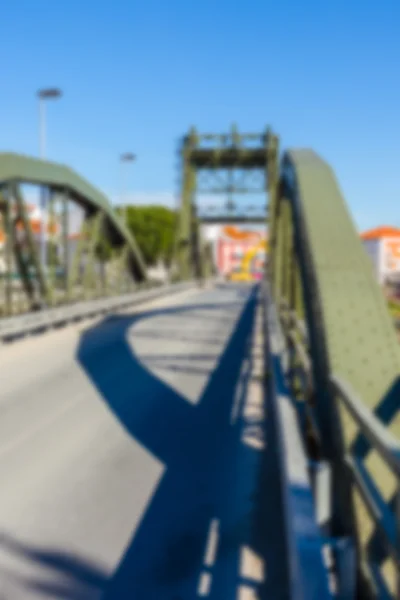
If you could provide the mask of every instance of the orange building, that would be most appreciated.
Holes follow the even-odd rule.
[[[388,226],[382,226],[369,230],[361,234],[361,238],[365,248],[372,261],[375,273],[378,280],[381,284],[400,279],[400,229]]]
[[[216,243],[216,262],[219,273],[226,275],[236,269],[239,268],[246,253],[261,241],[265,236],[264,232],[247,230],[229,226],[221,227],[219,236]],[[260,252],[260,256],[255,257],[254,268],[262,269],[265,261],[265,253]]]

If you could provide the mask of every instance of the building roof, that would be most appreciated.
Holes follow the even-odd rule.
[[[251,230],[243,229],[232,226],[226,225],[221,230],[222,235],[236,241],[252,241],[261,239],[263,237],[264,233],[259,230]]]
[[[378,240],[383,238],[387,238],[400,237],[400,229],[389,226],[382,226],[369,230],[361,234],[361,240]]]

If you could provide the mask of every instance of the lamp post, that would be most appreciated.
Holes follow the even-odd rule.
[[[45,160],[46,156],[46,121],[45,104],[47,100],[54,100],[60,98],[62,94],[61,90],[54,88],[43,88],[38,91],[37,94],[39,101],[39,155],[42,160]],[[40,194],[40,206],[42,215],[40,229],[40,247],[41,263],[44,270],[46,269],[47,259],[46,245],[45,224],[44,220],[45,216],[46,202],[46,188],[42,186]]]
[[[136,158],[135,154],[129,152],[125,152],[120,157],[121,167],[122,175],[121,173],[122,185],[121,196],[122,214],[122,218],[126,226],[127,224],[127,207],[123,208],[124,195],[127,190],[126,182],[126,178],[125,178],[123,173],[124,167],[131,163],[135,162]]]

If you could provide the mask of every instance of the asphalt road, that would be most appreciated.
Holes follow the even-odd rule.
[[[249,360],[248,347],[256,310],[251,288],[241,285],[183,293],[105,320],[86,323],[0,347],[0,600],[115,598],[186,600],[197,595],[204,565],[215,527],[223,528],[222,516],[229,505],[231,523],[225,539],[241,537],[241,545],[249,547],[251,499],[232,502],[239,495],[253,492],[257,461],[254,448],[248,447],[249,455],[240,458],[245,479],[238,488],[239,467],[231,465],[239,433],[234,426]],[[219,585],[236,587],[236,572],[230,578],[225,574]],[[217,594],[218,576],[212,589]],[[240,513],[231,513],[235,505]]]

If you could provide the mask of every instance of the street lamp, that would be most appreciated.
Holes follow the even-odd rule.
[[[126,180],[123,174],[124,165],[135,162],[136,158],[135,154],[128,152],[121,154],[120,159],[122,171],[122,177],[121,175],[122,183],[121,198],[122,218],[127,226],[127,206],[124,210],[123,204],[124,196],[124,192],[128,190],[125,189],[125,184]]]
[[[39,155],[42,160],[45,160],[46,154],[46,123],[45,104],[46,100],[54,100],[60,98],[63,92],[56,88],[43,88],[38,91],[37,95],[39,99]],[[44,270],[46,269],[47,260],[45,228],[44,217],[45,219],[46,199],[46,188],[42,185],[40,195],[40,201],[42,216],[40,230],[40,243],[41,263]]]
[[[47,88],[43,89],[40,89],[37,94],[39,99],[39,153],[41,158],[45,160],[46,148],[46,125],[45,104],[46,100],[52,100],[60,98],[62,94],[61,90],[54,88]]]

